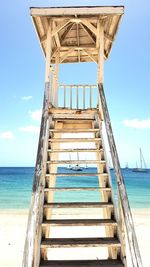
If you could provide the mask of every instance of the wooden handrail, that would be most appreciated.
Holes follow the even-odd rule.
[[[130,249],[132,265],[134,267],[143,267],[142,262],[138,244],[134,226],[134,224],[131,211],[127,194],[124,179],[122,174],[119,160],[116,147],[114,138],[110,119],[106,101],[103,85],[101,82],[98,86],[99,95],[104,119],[107,136],[110,150],[114,169],[117,183],[118,197],[119,205],[121,205],[123,216],[123,218],[126,229],[128,244]]]
[[[60,105],[57,106],[63,108],[68,108],[72,109],[73,107],[76,109],[89,109],[96,108],[98,107],[98,103],[97,98],[94,98],[94,91],[92,90],[96,90],[97,92],[97,85],[89,85],[87,84],[83,85],[80,84],[76,85],[59,85],[59,91],[58,98],[61,99],[63,98],[63,103]],[[88,90],[89,92],[89,99],[87,98],[86,93]],[[74,90],[74,94],[73,92]]]
[[[43,104],[43,108],[41,124],[37,156],[35,172],[33,186],[31,203],[28,220],[26,237],[24,249],[23,261],[22,266],[25,267],[35,267],[39,266],[39,261],[38,254],[40,258],[40,250],[39,252],[40,247],[39,242],[40,244],[40,232],[41,230],[40,225],[42,221],[43,214],[43,210],[42,205],[43,207],[44,191],[44,186],[46,171],[47,144],[46,140],[48,140],[49,128],[50,121],[48,113],[49,101],[49,83],[48,81],[45,85],[45,91]]]

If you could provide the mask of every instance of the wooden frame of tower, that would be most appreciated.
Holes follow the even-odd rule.
[[[121,267],[125,266],[142,267],[142,264],[130,208],[123,177],[121,171],[104,92],[104,62],[108,57],[113,44],[124,9],[122,6],[99,6],[97,7],[79,7],[31,8],[31,15],[46,60],[45,75],[45,88],[42,117],[33,189],[31,206],[29,215],[23,262],[23,267],[66,266],[94,266],[111,266]],[[86,84],[82,85],[59,85],[59,64],[75,63],[78,62],[95,62],[97,66],[97,85]],[[67,236],[54,237],[52,227],[61,227],[65,229],[73,227],[83,226],[83,230],[89,226],[89,233],[93,226],[104,227],[104,236],[91,237],[71,236]],[[78,202],[74,201],[56,201],[56,192],[85,192],[86,198],[92,192],[97,191],[100,197],[100,201],[94,201],[87,200]],[[115,174],[118,194],[118,205],[114,199],[112,184],[102,130],[105,126]],[[60,172],[57,167],[63,164],[75,164],[76,167],[85,163],[97,165],[97,173],[81,172],[76,171]],[[95,254],[95,258],[91,258],[87,251],[87,258],[83,258],[79,253],[75,253],[75,257],[70,259],[67,252],[61,253],[61,249],[75,249],[79,247],[84,248],[99,247],[98,254]],[[98,186],[91,187],[86,183],[83,187],[73,186],[70,180],[66,187],[58,186],[60,179],[81,179],[85,176],[98,181]],[[84,155],[94,155],[94,161],[90,158],[67,160],[63,158],[71,154],[77,153]],[[96,210],[97,217],[86,218],[86,210]],[[77,217],[68,217],[61,219],[60,210],[67,210],[69,216],[75,215]],[[49,250],[58,249],[56,258],[51,257]],[[106,249],[105,258],[101,251],[102,247]],[[127,258],[126,247],[129,247],[130,254]],[[85,214],[84,218],[80,216]]]

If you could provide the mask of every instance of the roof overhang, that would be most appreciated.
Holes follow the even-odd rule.
[[[124,12],[124,6],[96,6],[94,7],[48,7],[42,8],[32,7],[30,10],[34,25],[39,38],[40,44],[45,55],[46,51],[46,43],[47,33],[50,21],[52,26],[52,63],[56,63],[56,57],[59,50],[60,63],[83,62],[95,61],[96,63],[98,60],[98,49],[99,45],[98,40],[98,24],[100,20],[103,22],[104,28],[104,53],[105,59],[107,59],[113,44],[121,18]]]

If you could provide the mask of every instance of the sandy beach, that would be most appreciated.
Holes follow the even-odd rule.
[[[28,210],[0,210],[0,245],[1,251],[0,262],[0,266],[7,267],[21,267],[25,237],[27,221],[28,214]],[[132,211],[136,229],[137,236],[138,240],[144,267],[148,267],[149,265],[150,231],[150,209],[137,209]]]

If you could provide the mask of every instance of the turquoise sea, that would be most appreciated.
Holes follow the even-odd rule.
[[[34,174],[34,168],[30,167],[0,167],[0,209],[28,209],[30,205],[32,186]],[[136,173],[129,169],[122,169],[122,173],[123,173],[130,203],[132,208],[143,208],[141,209],[150,208],[150,170],[146,173]],[[63,177],[59,177],[57,180],[57,187],[79,187],[90,186],[88,187],[98,186],[98,180],[96,176],[90,177],[86,176],[86,173],[89,172],[94,174],[97,171],[96,168],[90,168],[82,170],[85,172],[85,176],[81,177],[75,177],[71,176]],[[85,192],[81,191],[73,192],[57,192],[54,199],[57,201],[69,201],[73,196],[73,201],[86,201],[87,199],[90,201],[99,201],[99,193],[95,191],[89,191]],[[58,171],[62,173],[63,172],[71,172],[61,166]],[[114,188],[115,189],[114,175],[114,171],[112,169],[111,172]]]

